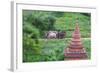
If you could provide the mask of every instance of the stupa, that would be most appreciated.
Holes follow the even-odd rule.
[[[75,29],[72,35],[72,39],[68,47],[65,49],[64,54],[65,57],[64,60],[77,60],[80,59],[78,60],[83,59],[87,59],[88,58],[86,50],[83,45],[81,40],[81,36],[79,26],[77,21]]]

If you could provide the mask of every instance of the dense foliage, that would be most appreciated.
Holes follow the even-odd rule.
[[[83,39],[84,40],[82,40],[85,47],[89,55],[89,59],[90,57],[91,50],[90,45],[91,47],[90,39],[91,35],[90,37],[91,29],[91,22],[90,24],[91,18],[90,20],[91,15],[87,13],[82,13],[68,12],[64,12],[48,11],[39,11],[33,10],[35,11],[29,10],[23,10],[23,62],[30,62],[47,61],[53,61],[64,60],[64,49],[67,47],[68,43],[72,37],[72,32],[74,31],[76,20],[76,18],[78,18],[81,34],[81,35]],[[65,31],[66,33],[66,38],[62,39],[48,39],[48,40],[44,38],[45,34],[46,31],[50,31],[51,30],[56,31],[60,30],[61,31]]]

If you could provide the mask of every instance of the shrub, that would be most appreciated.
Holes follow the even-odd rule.
[[[42,45],[40,41],[37,39],[32,39],[31,37],[25,36],[23,38],[23,61],[25,62],[30,61],[34,61],[35,59],[30,60],[30,57],[33,58],[37,55],[39,55],[41,52]]]

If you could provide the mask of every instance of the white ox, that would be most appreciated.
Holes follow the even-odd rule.
[[[48,31],[48,33],[46,35],[47,38],[50,39],[57,38],[57,31]]]

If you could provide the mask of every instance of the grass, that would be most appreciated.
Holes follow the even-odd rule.
[[[77,16],[78,17],[78,21],[81,33],[82,34],[82,38],[89,38],[90,36],[91,31],[90,33],[91,29],[90,25],[91,26],[90,20],[91,22],[90,16],[86,16],[82,14],[78,13],[67,13],[69,12],[65,13],[63,17],[57,18],[54,26],[56,27],[54,28],[58,30],[62,30],[66,31],[66,36],[67,38],[71,38],[71,35],[75,28],[76,20]],[[67,34],[68,34],[68,35],[67,36]]]
[[[91,59],[91,48],[92,50],[91,45],[91,39],[89,38],[84,39],[82,40],[83,42],[84,47],[86,50],[88,54],[89,59]]]
[[[34,62],[47,61],[63,61],[64,59],[64,48],[65,50],[67,46],[68,48],[69,43],[71,40],[71,38],[66,38],[64,39],[58,39],[60,40],[56,39],[50,39],[48,40],[44,39],[40,39],[40,41],[42,41],[43,48],[42,49],[41,54],[37,55],[32,55],[32,54],[28,56],[27,62]],[[84,47],[86,50],[88,54],[90,60],[91,54],[91,45],[90,41],[91,43],[90,38],[83,38],[82,40]]]

